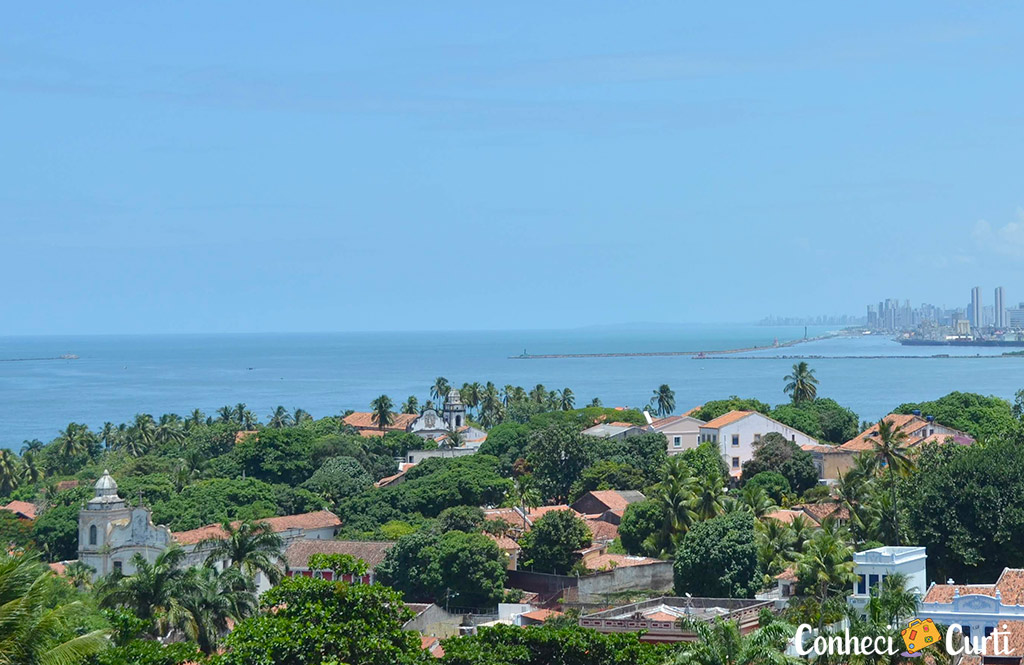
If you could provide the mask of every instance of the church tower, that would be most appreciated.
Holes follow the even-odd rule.
[[[172,534],[166,526],[154,526],[151,520],[151,511],[141,505],[134,508],[128,507],[125,502],[118,494],[118,486],[107,470],[94,485],[95,495],[79,513],[79,560],[94,570],[94,580],[117,571],[129,576],[136,571],[131,559],[136,553],[152,563],[159,554],[173,543]]]
[[[443,419],[447,425],[448,429],[454,430],[466,425],[466,406],[462,403],[460,392],[456,389],[452,387],[447,396],[443,409]]]

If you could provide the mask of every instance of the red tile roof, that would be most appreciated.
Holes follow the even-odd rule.
[[[792,509],[802,511],[819,523],[829,517],[844,521],[849,520],[849,510],[845,507],[833,502],[828,503],[806,504],[800,504],[792,506]]]
[[[258,439],[258,430],[241,430],[235,433],[235,444],[239,443],[249,436],[254,436]]]
[[[922,602],[950,603],[958,591],[960,596],[971,595],[982,595],[994,597],[998,589],[1001,595],[1001,603],[1008,605],[1017,605],[1024,604],[1024,569],[1005,568],[996,583],[991,585],[975,585],[937,584],[929,588]]]
[[[22,518],[30,520],[34,520],[37,515],[37,509],[35,505],[29,502],[15,500],[0,508],[0,509],[7,510]]]
[[[66,568],[65,564],[59,562],[47,563],[47,565],[56,575],[64,576],[66,572]]]
[[[395,543],[384,541],[348,541],[326,540],[304,540],[293,543],[285,550],[285,560],[290,569],[305,569],[309,567],[309,558],[315,554],[347,554],[363,560],[371,570],[375,569],[384,559],[388,551],[393,547]]]
[[[785,582],[794,582],[798,580],[795,568],[789,567],[782,572],[776,575],[774,579]]]
[[[514,540],[506,536],[498,536],[491,534],[484,534],[489,538],[496,543],[501,550],[507,553],[512,553],[521,550],[520,545]]]
[[[780,509],[767,514],[764,517],[773,519],[786,524],[790,524],[797,517],[808,517],[803,511],[797,510]]]
[[[358,429],[372,429],[381,430],[375,421],[373,412],[353,412],[343,419],[344,423]],[[384,428],[385,431],[405,431],[419,416],[415,414],[396,414],[393,414],[393,420],[392,424]]]
[[[553,616],[563,616],[563,613],[554,610],[546,609],[540,609],[524,613],[521,616],[528,619],[542,622]]]
[[[278,533],[292,529],[317,529],[341,526],[341,520],[330,511],[322,510],[303,514],[262,519],[256,521],[268,523],[274,533]],[[195,544],[208,539],[225,537],[225,533],[220,524],[211,524],[196,529],[171,534],[177,542],[182,545]],[[236,527],[242,522],[236,521],[231,524]]]
[[[568,505],[552,505],[550,506],[542,506],[529,509],[527,514],[530,521],[534,523],[540,518],[551,512],[566,510],[569,511],[578,516],[580,515]]]
[[[619,527],[609,522],[597,519],[587,519],[586,523],[592,534],[592,541],[597,542],[610,542],[616,539],[619,534]]]
[[[927,425],[927,421],[921,417],[910,414],[889,414],[883,419],[888,423],[903,430],[908,436],[907,445],[918,442],[910,435],[917,430]],[[839,447],[845,450],[860,451],[874,450],[874,446],[870,439],[877,437],[877,423],[876,423]]]
[[[616,490],[597,490],[589,493],[596,499],[613,511],[624,511],[632,502],[628,497]],[[635,497],[637,501],[642,501],[644,497],[639,492],[635,492],[640,497]]]
[[[754,411],[731,411],[702,425],[701,428],[717,429],[725,426],[742,419],[755,413]]]

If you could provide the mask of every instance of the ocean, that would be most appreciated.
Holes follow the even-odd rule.
[[[423,404],[437,375],[456,385],[473,381],[573,389],[578,407],[598,396],[606,406],[642,406],[662,382],[675,390],[678,411],[734,394],[777,404],[786,401],[782,380],[796,360],[779,356],[800,355],[831,356],[807,360],[820,380],[819,393],[853,409],[863,419],[877,419],[902,402],[932,399],[957,389],[1010,398],[1024,385],[1024,358],[997,358],[1003,349],[954,349],[947,347],[905,347],[880,336],[830,338],[789,347],[742,353],[740,358],[640,357],[509,359],[522,353],[550,354],[721,350],[765,345],[804,337],[804,328],[745,325],[653,325],[549,331],[426,332],[355,333],[0,337],[0,446],[17,449],[25,439],[51,440],[71,420],[99,428],[104,421],[125,422],[139,412],[188,414],[194,407],[212,415],[219,406],[243,402],[263,420],[278,405],[304,408],[316,417],[369,408],[372,398],[388,393],[397,405],[414,393]],[[49,358],[74,353],[78,360],[13,360],[25,358]],[[954,355],[981,354],[971,358],[923,358],[944,353]],[[809,327],[806,334],[813,337],[829,332],[829,328]]]

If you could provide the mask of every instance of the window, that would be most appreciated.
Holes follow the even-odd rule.
[[[962,634],[965,639],[969,639],[971,636],[971,626],[969,625],[963,625],[962,628]]]
[[[673,441],[673,446],[677,448],[681,447],[681,436],[674,436]]]
[[[733,434],[732,437],[732,446],[739,446],[739,440],[740,438],[738,434]]]
[[[791,439],[795,444],[795,440],[796,438],[794,433],[792,436],[791,434]]]
[[[868,577],[868,587],[869,591],[872,589],[877,589],[879,581],[878,574],[870,574]]]
[[[867,595],[866,580],[864,575],[858,575],[857,588],[857,595]]]
[[[456,415],[455,421],[456,427],[460,427],[462,424],[462,416],[460,415]]]
[[[994,627],[988,626],[987,625],[984,629],[984,637],[989,637],[992,633],[994,631]]]
[[[760,442],[761,438],[761,434],[756,432],[753,436],[753,441],[756,443]]]
[[[124,572],[123,571],[123,565],[121,561],[115,561],[114,560],[113,565],[115,572],[120,573]]]
[[[89,529],[89,545],[97,545],[97,528],[95,525],[91,525]]]
[[[732,457],[732,468],[737,469],[740,467],[740,458],[738,457]]]

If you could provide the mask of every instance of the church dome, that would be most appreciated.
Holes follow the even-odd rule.
[[[452,388],[448,393],[446,401],[446,405],[461,405],[461,395],[458,389]]]
[[[115,480],[110,476],[109,471],[105,470],[103,474],[94,485],[95,495],[88,503],[93,505],[98,504],[108,504],[121,503],[122,501],[118,495],[118,486]]]

